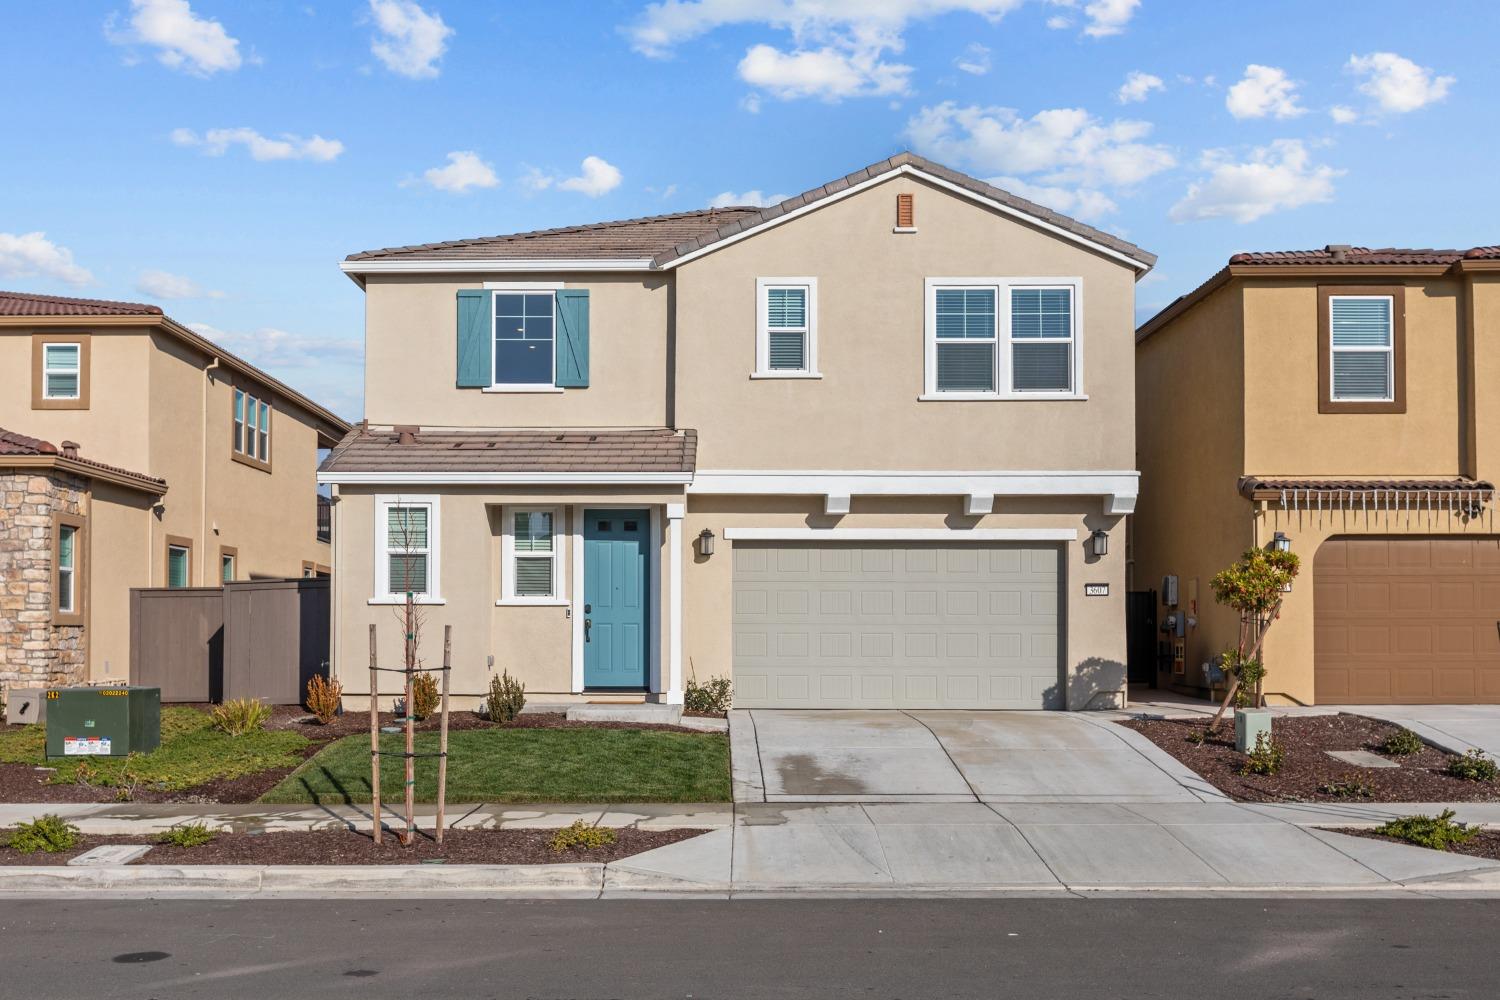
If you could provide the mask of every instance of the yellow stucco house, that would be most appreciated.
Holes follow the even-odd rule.
[[[423,609],[427,659],[439,656],[443,626],[453,626],[453,690],[460,704],[473,704],[502,669],[523,680],[533,701],[628,698],[680,704],[687,681],[731,676],[739,707],[844,708],[1091,708],[1124,699],[1124,530],[1136,496],[1132,317],[1135,283],[1155,258],[1132,244],[912,154],[901,154],[768,208],[726,208],[355,253],[341,267],[366,293],[366,420],[331,452],[319,476],[335,490],[333,665],[352,705],[368,704],[371,624],[383,667],[400,663],[401,631],[394,612],[410,592]]]
[[[1183,691],[1204,690],[1204,664],[1235,642],[1237,619],[1214,602],[1208,581],[1249,546],[1287,545],[1302,558],[1302,570],[1265,642],[1266,690],[1273,703],[1500,703],[1500,530],[1495,523],[1495,483],[1500,464],[1500,246],[1457,250],[1366,249],[1333,244],[1321,250],[1238,254],[1219,272],[1140,327],[1136,337],[1137,429],[1142,492],[1131,526],[1133,589],[1156,591],[1160,682]]]

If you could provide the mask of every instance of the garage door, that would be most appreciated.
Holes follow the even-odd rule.
[[[734,677],[736,706],[800,708],[1041,708],[1061,706],[1059,620],[1060,548],[1006,544],[782,542],[736,542],[734,546]]]
[[[1500,703],[1500,539],[1368,538],[1333,538],[1321,546],[1314,559],[1315,637],[1315,698],[1325,704]]]

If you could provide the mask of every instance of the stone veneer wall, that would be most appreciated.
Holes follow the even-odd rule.
[[[0,471],[0,582],[0,688],[80,683],[87,678],[85,627],[52,625],[53,517],[54,512],[85,515],[87,481],[55,473],[32,475],[23,470]],[[76,581],[80,596],[86,593],[86,565]],[[86,553],[87,541],[79,549]]]

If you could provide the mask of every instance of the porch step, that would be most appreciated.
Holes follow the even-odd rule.
[[[593,703],[568,705],[566,719],[577,721],[646,723],[676,725],[681,721],[683,706],[658,703]]]

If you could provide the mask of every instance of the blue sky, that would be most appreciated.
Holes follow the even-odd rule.
[[[674,211],[800,192],[907,147],[1129,238],[1161,258],[1137,292],[1142,318],[1207,277],[1234,251],[1348,244],[1462,247],[1500,242],[1494,167],[1500,113],[1499,4],[1430,4],[1416,17],[1409,3],[1361,2],[1357,19],[1308,2],[1192,3],[1155,0],[705,0],[479,3],[456,0],[61,0],[7,4],[0,44],[0,288],[153,302],[349,417],[360,416],[362,293],[335,268],[344,254],[363,249]]]

